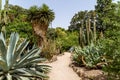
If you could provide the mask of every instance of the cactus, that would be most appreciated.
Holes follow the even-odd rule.
[[[94,29],[94,43],[96,43],[96,17],[94,17],[94,21],[93,25]]]
[[[7,18],[8,20],[7,16],[8,6],[8,0],[5,1],[4,12],[4,23],[7,24]]]
[[[4,18],[2,19],[2,17],[1,18],[2,15],[1,16],[2,11],[3,10],[0,10],[0,20],[2,24],[5,24],[1,26],[1,32],[3,32],[5,38],[6,36],[6,26],[5,26],[8,22],[8,16],[7,15],[8,11],[7,13],[8,9],[8,4],[9,0],[5,0],[4,11],[4,15],[3,13]],[[0,0],[1,3],[0,4],[1,4],[0,7],[1,8],[2,6],[2,0]],[[2,20],[4,21],[2,23]]]
[[[80,37],[80,41],[78,42],[80,42],[80,46],[83,48],[85,45],[89,45],[91,43],[96,43],[96,26],[95,19],[94,17],[93,30],[91,30],[91,24],[90,17],[88,17],[88,18],[85,22],[85,24],[86,28],[85,26],[86,30],[83,29],[84,25],[83,21],[81,21],[81,25],[79,35],[80,33],[79,39]]]
[[[86,34],[87,46],[89,43],[89,30],[88,21],[86,19]]]
[[[82,19],[81,23],[80,32],[79,36],[80,34],[79,38],[80,36],[80,40],[79,43],[80,41],[80,45],[83,49],[84,46],[84,42],[83,37],[84,34],[83,33],[83,24],[84,24]]]
[[[0,24],[2,20],[1,21],[2,9],[2,0],[0,0]]]
[[[2,0],[0,0],[0,32],[2,27],[2,25],[1,27],[2,19]]]

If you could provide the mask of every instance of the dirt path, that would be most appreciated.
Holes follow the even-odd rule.
[[[70,56],[71,54],[67,52],[65,52],[63,56],[58,56],[57,58],[59,59],[57,61],[50,63],[47,64],[53,67],[52,68],[52,69],[50,73],[48,74],[50,78],[49,80],[80,80],[80,79],[76,73],[72,70],[73,69],[69,67],[70,61]]]

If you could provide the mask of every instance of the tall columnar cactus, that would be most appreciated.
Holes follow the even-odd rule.
[[[0,0],[0,32],[2,28],[1,22],[2,24],[2,0]]]
[[[8,22],[8,14],[7,16],[8,10],[8,2],[10,1],[6,0],[5,1],[4,9],[3,20],[2,18],[0,19],[4,21],[1,23],[5,24],[1,26],[1,30],[4,34],[5,38],[6,36],[6,28],[5,30],[6,26],[5,26]],[[3,0],[1,0],[1,1],[2,1]],[[1,4],[2,4],[2,3],[1,2]]]
[[[91,20],[89,16],[88,19],[88,34],[89,38],[88,36],[89,43],[88,43],[89,45],[91,41],[90,37],[91,39],[91,31],[92,33],[91,28],[91,24],[90,20]]]
[[[90,21],[90,18],[89,18],[85,21],[85,28],[86,28],[86,30],[83,28],[84,27],[84,23],[81,21],[81,27],[80,27],[80,46],[83,48],[85,45],[89,45],[90,43],[93,42],[94,40],[96,40],[96,26],[94,22],[94,30],[92,31],[91,29],[91,21]],[[94,35],[93,34],[94,33]],[[94,32],[93,31],[94,31]]]
[[[93,29],[94,31],[94,43],[96,43],[96,17],[94,17]]]
[[[88,19],[86,22],[86,30],[87,38],[86,36],[87,42],[86,44],[89,45],[92,41],[93,43],[93,31],[91,29],[91,20],[89,16]]]
[[[89,37],[89,29],[88,20],[86,20],[86,33],[87,37],[86,35],[87,44],[89,44],[89,40],[90,42]]]
[[[84,42],[83,37],[84,34],[83,33],[83,24],[84,24],[82,19],[81,23],[80,32],[79,36],[80,34],[79,38],[80,36],[80,40],[79,43],[80,41],[80,45],[83,49],[84,46]]]
[[[7,24],[7,19],[8,19],[7,15],[8,7],[8,0],[5,1],[4,12],[4,23]]]
[[[2,0],[0,0],[0,24],[2,22],[1,18],[2,14]]]

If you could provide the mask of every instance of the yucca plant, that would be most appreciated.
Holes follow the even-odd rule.
[[[5,39],[2,32],[0,35],[0,80],[42,80],[46,78],[48,78],[48,76],[46,74],[47,71],[49,71],[49,66],[47,65],[41,65],[37,63],[41,63],[40,62],[45,60],[44,58],[40,58],[39,53],[40,53],[40,49],[35,47],[30,50],[25,51],[26,48],[29,42],[30,41],[24,40],[18,47],[17,45],[18,39],[19,41],[19,37],[18,33],[12,33],[10,37],[10,40],[8,45],[7,47]],[[20,55],[23,54],[22,56]]]

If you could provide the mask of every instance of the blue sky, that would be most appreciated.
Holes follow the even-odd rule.
[[[51,9],[55,12],[55,18],[53,22],[52,23],[52,27],[62,27],[66,29],[67,29],[70,24],[70,21],[74,14],[78,12],[78,11],[85,10],[94,10],[94,6],[96,5],[96,0],[9,0],[9,3],[14,5],[18,5],[23,7],[25,8],[29,8],[31,6],[35,5],[40,6],[44,3],[48,5],[50,8]]]

